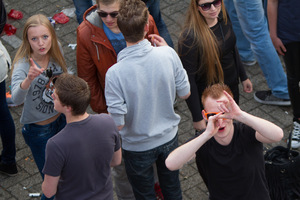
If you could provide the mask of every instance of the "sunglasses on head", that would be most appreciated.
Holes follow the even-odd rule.
[[[102,11],[97,11],[98,15],[102,18],[106,18],[109,14],[112,18],[116,18],[118,14],[118,12],[116,11],[109,13]]]
[[[211,7],[212,4],[214,7],[218,7],[221,6],[222,0],[216,0],[210,3],[198,4],[199,8],[200,6],[203,11],[208,11]]]
[[[205,110],[203,110],[204,112],[205,117],[208,121],[209,117],[210,117],[218,114],[222,112],[207,112],[206,114]]]

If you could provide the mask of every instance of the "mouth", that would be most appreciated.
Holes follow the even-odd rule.
[[[217,130],[220,132],[224,131],[225,127],[221,127]]]
[[[44,48],[40,48],[40,51],[44,51],[46,49]]]

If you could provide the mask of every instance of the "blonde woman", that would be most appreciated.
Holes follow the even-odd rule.
[[[178,52],[184,67],[187,70],[191,87],[191,95],[186,101],[192,114],[194,128],[198,131],[206,128],[206,123],[202,116],[201,111],[203,110],[203,106],[201,102],[201,97],[202,93],[207,86],[217,83],[224,83],[229,86],[234,95],[234,99],[238,104],[239,98],[239,91],[238,84],[241,79],[244,91],[248,93],[252,92],[252,83],[248,78],[241,62],[236,46],[236,38],[234,34],[230,20],[229,20],[222,0],[191,0],[187,13],[187,15],[183,30],[179,39]]]
[[[53,92],[53,85],[52,81],[55,80],[55,77],[67,71],[66,64],[55,32],[47,17],[41,14],[37,14],[30,17],[25,23],[23,33],[23,41],[17,52],[13,62],[12,83],[12,99],[14,103],[19,104],[24,103],[23,110],[20,121],[24,125],[22,131],[25,141],[31,149],[34,159],[43,178],[42,171],[45,159],[45,147],[47,140],[61,130],[65,125],[65,117],[56,111],[54,109],[53,100],[51,96]]]

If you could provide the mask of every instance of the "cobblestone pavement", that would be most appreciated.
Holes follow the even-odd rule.
[[[17,176],[11,177],[0,175],[0,200],[8,199],[11,200],[39,199],[40,198],[29,197],[29,193],[41,193],[41,178],[33,159],[31,152],[25,143],[21,133],[21,124],[18,122],[22,111],[22,106],[10,109],[15,121],[16,131],[17,164],[19,172]],[[6,22],[13,25],[17,28],[17,33],[13,36],[3,36],[1,39],[13,59],[22,37],[22,28],[27,18],[36,13],[42,13],[49,17],[65,9],[74,9],[72,0],[27,0],[23,1],[17,0],[4,0],[8,12],[12,9],[21,10],[25,16],[20,20],[12,20],[10,19]],[[264,118],[273,122],[283,128],[285,132],[285,138],[279,143],[286,146],[285,142],[288,134],[292,127],[292,112],[291,107],[268,106],[257,103],[253,98],[253,94],[246,94],[241,91],[240,100],[240,107],[244,110],[254,115]],[[161,0],[161,10],[165,21],[171,34],[176,50],[177,48],[177,40],[189,1],[190,0]],[[208,199],[207,190],[196,169],[195,161],[192,161],[180,170],[180,177],[183,194],[183,199],[201,199],[205,200]],[[76,71],[76,51],[69,47],[69,44],[76,44],[76,29],[78,25],[74,14],[68,23],[62,25],[58,24],[54,27],[63,47],[64,53],[68,66],[72,66]],[[179,100],[175,109],[180,115],[182,119],[179,128],[179,143],[181,144],[194,135],[190,113],[184,101]],[[266,82],[258,65],[246,69],[256,91],[267,89]],[[10,86],[10,79],[7,79],[7,86]],[[2,149],[2,144],[0,144],[0,149]]]

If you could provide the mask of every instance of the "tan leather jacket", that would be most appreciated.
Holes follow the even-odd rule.
[[[111,66],[117,62],[117,56],[115,51],[113,47],[107,37],[103,29],[101,19],[96,12],[97,7],[98,6],[94,5],[85,12],[84,16],[84,20],[77,29],[77,68],[78,76],[82,78],[87,81],[91,91],[91,102],[90,104],[93,110],[98,113],[107,113],[107,108],[104,94],[105,80],[105,75],[107,71]],[[150,24],[148,33],[146,36],[148,39],[148,34],[153,34],[153,33],[158,34],[158,31],[152,16],[150,16],[149,21]]]

